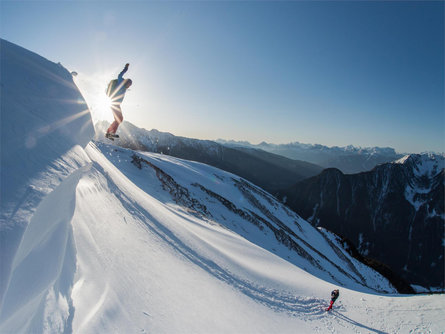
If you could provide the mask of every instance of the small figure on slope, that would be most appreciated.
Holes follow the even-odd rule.
[[[118,76],[118,78],[110,81],[107,88],[107,94],[111,99],[111,107],[114,117],[114,122],[110,126],[106,132],[105,137],[112,140],[119,137],[116,132],[120,124],[123,120],[123,116],[121,108],[121,104],[123,101],[126,91],[132,84],[132,79],[124,79],[123,76],[128,70],[129,64],[127,63],[124,68]]]
[[[339,291],[340,290],[336,289],[331,292],[331,299],[329,307],[325,310],[328,311],[330,311],[332,308],[334,303],[337,299],[339,296]]]

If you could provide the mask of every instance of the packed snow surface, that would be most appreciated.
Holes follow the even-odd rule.
[[[107,144],[89,141],[93,136],[90,116],[67,71],[62,67],[5,41],[1,41],[2,133],[2,177],[0,333],[313,333],[380,333],[441,332],[445,326],[443,295],[405,296],[395,294],[391,285],[380,275],[352,259],[343,251],[334,235],[315,229],[259,188],[236,176],[205,165],[158,154],[135,152]],[[331,313],[324,312],[332,288],[340,288],[340,296]],[[28,131],[24,137],[16,135],[21,128]]]

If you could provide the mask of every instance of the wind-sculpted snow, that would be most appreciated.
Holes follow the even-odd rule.
[[[2,307],[0,317],[0,333],[37,333],[42,332],[42,328],[59,332],[70,331],[72,318],[74,311],[71,298],[71,292],[74,282],[74,276],[76,269],[76,253],[71,225],[71,221],[76,203],[76,186],[85,169],[79,169],[68,177],[53,191],[40,202],[31,219],[23,235],[14,257],[11,267],[11,276],[2,299]]]
[[[79,91],[75,85],[69,72],[60,65],[51,62],[31,52],[4,40],[0,40],[1,60],[1,73],[0,82],[2,91],[1,106],[1,159],[2,165],[1,186],[1,218],[7,220],[7,225],[25,225],[24,221],[15,215],[17,211],[16,203],[28,201],[27,197],[30,190],[31,179],[39,179],[46,174],[49,168],[58,169],[58,164],[53,162],[77,145],[84,147],[91,139],[94,134],[94,130],[88,108]],[[40,191],[48,193],[58,183],[54,181]],[[2,230],[6,225],[2,224]],[[67,169],[72,167],[68,164]]]
[[[75,205],[75,194],[78,181],[90,162],[83,149],[93,136],[94,132],[89,111],[69,72],[60,65],[51,62],[31,52],[4,40],[0,40],[1,132],[1,147],[0,274],[0,333],[42,332],[44,328],[52,328],[60,332],[68,329],[72,312],[71,289],[76,268],[75,249],[72,235],[71,220]]]

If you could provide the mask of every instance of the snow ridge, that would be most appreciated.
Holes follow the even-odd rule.
[[[71,220],[75,208],[77,183],[89,166],[89,160],[83,149],[92,138],[94,131],[89,111],[69,72],[59,64],[51,62],[36,54],[4,40],[0,39],[1,85],[1,165],[0,264],[0,333],[21,333],[70,330],[73,309],[71,295],[76,267],[75,250]]]

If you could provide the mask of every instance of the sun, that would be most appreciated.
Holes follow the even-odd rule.
[[[77,76],[73,77],[84,98],[85,99],[90,110],[94,122],[103,120],[110,121],[113,119],[111,99],[107,96],[105,91],[107,84],[112,76],[110,73],[102,74],[84,75],[80,73]]]
[[[96,106],[97,110],[108,113],[110,113],[112,105],[112,102],[110,98],[104,93],[98,95],[97,97]]]
[[[103,92],[98,92],[89,96],[89,103],[90,109],[92,113],[93,119],[98,120],[112,120],[112,102],[110,98]]]

